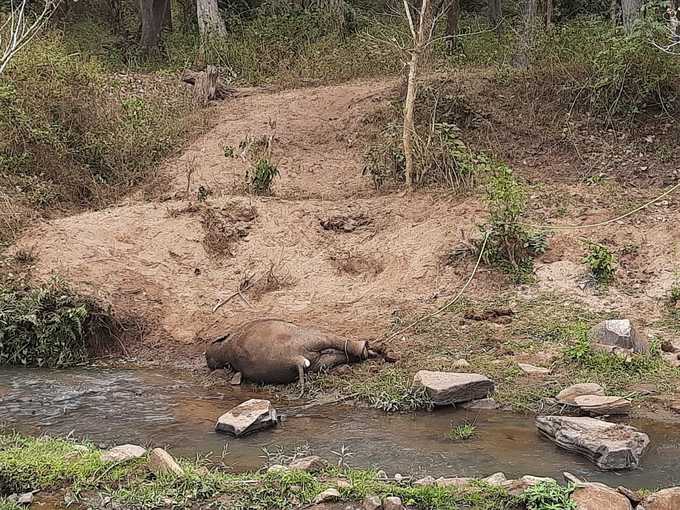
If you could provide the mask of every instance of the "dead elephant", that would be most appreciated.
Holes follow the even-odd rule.
[[[240,325],[226,335],[218,338],[209,344],[206,353],[207,364],[211,371],[229,366],[234,370],[241,373],[244,378],[256,382],[268,384],[284,384],[299,380],[304,393],[304,372],[317,372],[342,364],[366,360],[370,353],[367,342],[348,339],[314,329],[304,328],[283,320],[263,319],[253,321]]]

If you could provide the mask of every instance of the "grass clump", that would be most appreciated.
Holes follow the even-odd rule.
[[[477,427],[472,423],[464,423],[457,425],[450,430],[448,434],[449,439],[456,441],[461,441],[468,440],[474,437],[477,431]]]
[[[280,175],[279,171],[276,165],[272,163],[269,159],[262,158],[257,161],[251,170],[246,171],[246,181],[250,192],[259,195],[271,195],[273,180]]]
[[[592,277],[596,284],[600,286],[607,286],[613,279],[617,269],[617,264],[616,259],[612,252],[604,245],[589,241],[587,243],[588,251],[583,260],[589,268]]]
[[[23,510],[24,507],[17,504],[17,503],[6,498],[0,497],[0,510]]]
[[[526,506],[526,510],[576,510],[576,502],[569,497],[575,488],[571,485],[563,486],[551,481],[545,481],[530,487],[522,494],[521,499]]]
[[[119,328],[110,311],[103,308],[92,299],[76,295],[61,280],[54,278],[45,284],[34,288],[0,287],[0,365],[16,365],[46,367],[66,367],[87,361],[91,355],[104,349],[117,333]]]
[[[523,282],[530,280],[533,273],[533,257],[544,253],[547,248],[547,236],[545,232],[539,231],[533,231],[521,224],[526,205],[526,194],[510,168],[502,164],[497,166],[489,182],[487,192],[487,201],[489,206],[490,216],[489,221],[480,228],[487,239],[482,259],[486,264],[498,267],[505,272],[511,275],[516,282]],[[482,250],[483,240],[478,240],[477,245],[478,250]]]
[[[368,402],[371,407],[388,412],[404,412],[425,409],[431,409],[433,404],[425,388],[421,387],[415,387],[412,383],[411,379],[405,372],[392,368],[388,368],[383,370],[373,378],[362,382],[352,383],[349,391],[358,398]]]

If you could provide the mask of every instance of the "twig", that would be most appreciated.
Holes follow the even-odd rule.
[[[221,301],[216,305],[214,307],[212,311],[214,313],[220,308],[224,305],[226,304],[232,299],[240,294],[240,290],[231,295],[227,298]]]

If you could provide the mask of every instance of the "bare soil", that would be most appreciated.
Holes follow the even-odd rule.
[[[382,337],[399,315],[431,311],[452,297],[469,274],[475,261],[466,259],[449,266],[442,261],[451,249],[475,236],[487,213],[481,191],[465,195],[430,189],[408,194],[376,191],[362,172],[363,139],[368,131],[382,128],[365,123],[395,95],[395,81],[372,81],[280,92],[250,91],[213,108],[217,126],[194,143],[182,156],[168,162],[159,173],[156,198],[134,196],[114,207],[41,223],[27,232],[16,246],[34,247],[37,258],[34,275],[41,279],[57,272],[78,289],[109,301],[118,312],[142,316],[150,326],[141,344],[127,346],[131,354],[144,361],[201,367],[204,341],[245,320],[263,316],[280,317],[354,338],[375,339]],[[663,318],[665,299],[680,267],[680,194],[676,194],[625,220],[596,229],[556,231],[547,252],[537,263],[536,284],[517,287],[493,269],[482,268],[467,294],[478,298],[511,291],[517,300],[529,301],[551,292],[615,316],[627,316],[647,326]],[[518,119],[519,98],[480,88],[488,84],[485,77],[461,90],[468,106],[484,122],[471,124],[463,131],[473,141],[506,157],[530,185],[530,218],[540,223],[580,224],[598,222],[617,215],[659,194],[673,173],[659,164],[647,180],[629,179],[628,169],[609,180],[589,184],[576,177],[588,174],[602,160],[608,170],[620,159],[621,133],[594,130],[595,142],[582,132],[555,148],[541,123]],[[250,162],[238,156],[239,143],[246,137],[274,134],[273,159],[281,173],[269,198],[245,194],[243,181]],[[616,283],[604,292],[585,286],[584,238],[607,243],[621,263]],[[218,253],[206,246],[205,210],[228,218],[234,208],[253,208],[257,214],[229,240],[229,249]],[[252,294],[244,282],[264,278],[273,268],[287,283]],[[322,223],[334,217],[363,219],[349,228],[323,228]],[[636,152],[625,166],[645,166]],[[401,352],[409,349],[408,337],[396,345]],[[225,146],[236,149],[236,157],[225,157]],[[199,189],[207,193],[207,200],[197,204]],[[605,146],[603,136],[620,142]],[[524,104],[525,116],[534,106]]]

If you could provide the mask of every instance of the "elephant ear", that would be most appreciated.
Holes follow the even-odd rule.
[[[215,345],[213,344],[219,343],[227,339],[231,336],[231,333],[226,333],[228,334],[218,337],[210,342],[210,345]]]

